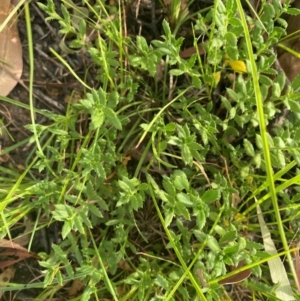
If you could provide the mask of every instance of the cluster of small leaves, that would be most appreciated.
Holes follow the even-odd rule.
[[[149,176],[150,182],[154,190],[156,197],[162,201],[162,210],[164,213],[164,227],[168,227],[173,243],[168,243],[167,247],[172,248],[174,243],[185,261],[191,260],[194,256],[193,249],[193,245],[198,246],[198,244],[206,247],[198,256],[194,267],[194,271],[201,270],[202,277],[208,282],[227,273],[227,266],[237,266],[240,262],[251,263],[258,260],[267,255],[262,252],[263,246],[246,238],[240,233],[242,226],[239,222],[235,220],[231,206],[231,198],[235,190],[229,187],[227,181],[220,175],[216,175],[215,181],[212,185],[213,189],[194,189],[183,171],[175,170],[170,177],[164,176],[161,189],[157,184],[154,179]],[[221,293],[220,286],[216,285],[212,285],[207,292],[207,300],[213,300],[218,299]],[[261,271],[260,267],[256,266],[252,271],[256,276],[260,277]],[[192,219],[197,226],[193,226],[193,231],[189,230],[189,224]],[[224,201],[223,207],[219,208],[215,205],[221,200],[221,197]],[[165,281],[170,284],[173,280],[169,274]],[[219,221],[218,224],[213,226],[212,222]],[[223,212],[221,216],[219,212]]]
[[[282,108],[278,109],[281,102],[293,112],[298,114],[299,104],[293,100],[293,96],[297,99],[296,89],[286,88],[286,78],[283,72],[279,73],[273,67],[276,57],[273,48],[285,34],[286,23],[280,16],[285,12],[292,14],[298,13],[297,9],[289,8],[279,0],[262,6],[259,12],[259,18],[246,17],[249,23],[253,22],[250,32],[252,42],[254,46],[260,83],[260,88],[264,102],[264,112],[267,120],[274,120],[277,113],[281,112]],[[264,169],[261,140],[258,132],[258,121],[255,108],[256,107],[253,84],[251,78],[244,75],[238,75],[233,87],[227,87],[225,95],[221,95],[221,103],[228,112],[225,119],[221,121],[223,132],[223,138],[220,145],[223,155],[229,151],[228,155],[235,164],[244,179],[258,168]],[[241,58],[246,59],[246,52],[241,23],[236,14],[237,9],[235,1],[216,1],[215,10],[210,12],[213,26],[210,34],[207,60],[213,64],[220,62],[226,53],[232,61]],[[295,124],[287,126],[294,131],[282,128],[277,130],[281,137],[269,137],[272,161],[275,167],[283,168],[294,156],[286,156],[286,149],[291,154],[291,145],[296,128]],[[243,131],[246,136],[243,140],[243,148],[231,145],[241,135]],[[244,160],[244,164],[239,162],[248,156],[252,157],[250,161]],[[295,79],[292,85],[296,87],[299,80]],[[294,155],[296,147],[292,151]],[[200,26],[204,22],[199,22]]]
[[[137,51],[134,55],[130,55],[129,57],[130,63],[133,67],[139,67],[143,70],[144,70],[148,71],[151,76],[155,76],[157,69],[157,65],[159,64],[162,54],[158,51],[154,51],[152,47],[148,45],[144,37],[140,36],[138,36],[136,41]]]
[[[123,157],[116,149],[117,134],[128,121],[126,116],[121,116],[116,112],[120,101],[131,101],[135,95],[138,85],[129,78],[127,82],[119,85],[117,89],[113,89],[108,93],[102,88],[94,89],[78,102],[70,107],[65,117],[48,112],[44,113],[54,122],[48,126],[36,125],[35,130],[39,138],[44,141],[50,137],[43,148],[43,153],[37,151],[37,161],[34,167],[38,169],[40,173],[44,172],[46,176],[44,180],[30,188],[30,192],[36,199],[35,206],[39,211],[43,210],[53,222],[57,221],[63,224],[61,234],[64,241],[58,246],[53,244],[54,253],[44,256],[40,263],[45,269],[44,287],[54,282],[62,284],[66,278],[70,279],[79,278],[87,284],[82,296],[83,300],[87,300],[91,294],[96,292],[96,285],[104,275],[99,268],[94,268],[92,263],[96,255],[95,250],[89,248],[90,240],[96,239],[101,233],[95,233],[95,237],[89,238],[87,233],[99,225],[114,226],[114,231],[110,234],[111,240],[104,241],[99,251],[110,274],[116,274],[118,262],[126,256],[126,247],[134,248],[128,241],[129,232],[134,222],[132,213],[142,207],[145,197],[144,192],[147,188],[147,184],[141,184],[138,179],[129,177],[123,165]],[[98,48],[94,47],[88,49],[96,65],[100,66],[98,79],[106,82],[116,78],[116,68],[120,63],[115,59],[117,52],[109,51],[104,40],[99,40]],[[89,122],[84,134],[78,132],[78,122],[84,116]],[[71,253],[75,255],[79,267],[74,270],[68,258]],[[119,97],[118,88],[122,91],[126,91],[126,97]],[[121,177],[119,181],[109,178],[114,178],[114,174]],[[49,5],[49,9],[55,10],[54,6]],[[69,21],[64,14],[64,22]],[[26,127],[33,131],[33,126]]]
[[[241,262],[245,261],[246,263],[250,263],[261,258],[262,253],[260,253],[258,257],[256,253],[264,247],[257,243],[252,242],[240,235],[232,224],[231,224],[229,228],[216,227],[215,229],[220,238],[219,240],[215,239],[216,235],[208,235],[196,229],[194,233],[199,242],[207,244],[208,249],[201,254],[199,258],[198,266],[203,272],[206,279],[214,279],[219,276],[226,274],[226,265],[233,266],[237,266]],[[261,275],[260,267],[257,266],[253,271],[257,276]]]
[[[176,37],[165,20],[162,24],[164,35],[150,44],[142,37],[137,37],[135,50],[128,57],[130,66],[137,73],[118,84],[120,65],[119,55],[104,38],[100,37],[93,46],[88,45],[88,52],[99,71],[97,79],[102,83],[101,88],[93,89],[71,108],[66,119],[60,119],[54,114],[48,114],[54,124],[49,126],[38,125],[35,130],[40,138],[52,137],[44,149],[46,155],[38,152],[35,166],[40,172],[47,171],[47,178],[30,190],[37,196],[37,202],[53,220],[63,223],[62,236],[64,240],[60,246],[53,245],[54,254],[44,255],[40,265],[46,268],[44,284],[49,285],[56,279],[57,284],[62,284],[64,279],[81,278],[86,285],[82,298],[86,301],[92,293],[97,291],[97,283],[103,279],[106,271],[115,276],[120,261],[125,257],[128,249],[136,254],[136,247],[129,241],[129,233],[135,225],[135,213],[142,208],[151,188],[162,212],[164,229],[168,228],[172,241],[166,244],[168,249],[177,248],[185,262],[191,262],[200,244],[203,249],[193,269],[201,269],[206,282],[226,274],[228,266],[236,266],[241,262],[250,263],[264,256],[261,245],[250,241],[241,234],[243,227],[236,218],[237,209],[233,205],[233,195],[238,194],[236,187],[244,194],[250,192],[245,179],[258,169],[264,169],[261,138],[259,134],[252,80],[248,74],[239,74],[222,95],[216,109],[211,95],[203,97],[191,96],[191,92],[203,90],[207,93],[212,92],[215,71],[224,70],[226,57],[233,61],[243,60],[248,67],[243,31],[235,0],[218,1],[205,17],[198,15],[195,29],[201,29],[210,39],[204,46],[206,52],[204,69],[195,54],[188,60],[182,59],[179,55],[184,38]],[[272,68],[276,56],[271,48],[285,33],[283,26],[274,26],[275,21],[285,26],[280,16],[284,12],[295,13],[277,0],[263,5],[263,10],[258,12],[259,18],[248,17],[258,68],[266,119],[272,120],[277,112],[277,102],[284,103],[293,113],[294,121],[286,121],[286,127],[278,127],[275,136],[269,135],[272,161],[275,167],[282,168],[294,158],[300,162],[298,150],[299,132],[299,77],[293,81],[291,88],[285,90],[285,76]],[[129,117],[120,115],[139,116],[134,103],[140,82],[135,81],[141,71],[155,77],[162,59],[166,61],[164,72],[177,81],[183,75],[190,79],[173,92],[173,97],[168,104],[156,99],[152,102],[159,106],[159,111],[153,123],[143,115],[138,134],[146,130],[150,138],[148,144],[153,156],[146,168],[137,167],[134,176],[127,170],[123,155],[118,148],[119,138],[126,135],[125,125],[129,122]],[[171,291],[184,272],[182,268],[170,263],[161,266],[158,260],[145,260],[141,256],[134,272],[129,275],[124,282],[129,285],[131,290],[137,291],[137,300],[161,300]],[[62,16],[58,15],[52,0],[48,0],[48,5],[39,4],[52,19],[58,20],[63,32],[75,34],[71,47],[78,48],[86,46],[85,36],[86,26],[84,19],[78,23],[79,27],[74,27],[69,11],[62,5]],[[191,300],[195,293],[189,284],[181,285],[176,289],[184,299]],[[208,300],[220,300],[220,285],[214,285],[206,290]],[[85,134],[78,133],[77,121],[84,115],[88,123]],[[78,266],[74,272],[66,254],[75,255]],[[100,257],[105,259],[105,272],[94,260]],[[208,156],[224,158],[222,162],[207,162]],[[150,174],[150,166],[163,174],[160,178]],[[105,34],[115,42],[117,33],[112,30]],[[91,243],[101,235],[101,244],[91,248]],[[252,269],[256,276],[262,275],[258,266]],[[189,222],[195,222],[194,231],[189,230]],[[147,175],[148,183],[143,182],[143,172]],[[159,98],[157,91],[153,91],[152,98]],[[103,22],[104,28],[109,28],[109,21]],[[166,169],[156,168],[157,163]],[[150,101],[144,107],[151,107]],[[162,101],[167,92],[163,91]],[[218,115],[218,108],[223,114]]]
[[[119,75],[117,71],[120,71],[119,66],[120,68],[120,64],[118,60],[118,52],[111,50],[108,49],[109,45],[106,44],[105,40],[104,40],[100,37],[97,41],[98,45],[97,46],[99,47],[94,47],[92,46],[88,48],[88,51],[91,57],[94,64],[99,67],[98,76],[96,79],[102,82],[105,82],[108,77],[112,83],[112,79],[114,79],[119,76]]]
[[[45,268],[46,268],[45,273],[44,283],[44,287],[48,286],[48,285],[52,284],[53,280],[56,279],[59,285],[63,285],[63,277],[61,272],[61,268],[63,267],[71,279],[74,277],[74,273],[73,268],[70,262],[67,257],[69,255],[63,250],[62,250],[60,246],[53,244],[52,243],[52,247],[54,251],[54,253],[50,257],[46,259],[47,255],[45,253],[44,256],[44,260],[40,261],[40,265]]]
[[[172,136],[170,137],[168,142],[169,144],[178,146],[181,150],[181,155],[184,163],[190,165],[188,166],[192,166],[194,158],[195,159],[199,161],[203,161],[205,157],[200,155],[199,150],[203,150],[203,148],[200,144],[196,142],[196,135],[191,134],[190,131],[189,127],[187,125],[181,126],[182,125],[177,125],[177,136]]]
[[[171,31],[169,24],[164,20],[162,26],[163,24],[164,35],[162,35],[163,41],[157,40],[151,41],[151,45],[148,45],[144,37],[137,37],[137,45],[138,51],[133,54],[129,56],[130,62],[132,66],[139,67],[143,70],[147,70],[152,77],[157,76],[158,71],[158,67],[160,63],[163,56],[168,56],[167,65],[164,65],[164,68],[169,68],[169,73],[175,76],[179,76],[183,74],[187,74],[191,76],[193,81],[193,85],[200,89],[201,85],[201,80],[198,78],[202,77],[197,69],[199,66],[195,65],[196,61],[194,56],[188,60],[182,59],[179,54],[181,49],[182,44],[184,39],[180,37],[176,39],[174,35]],[[151,46],[155,46],[155,49]]]
[[[207,204],[218,199],[219,198],[219,194],[217,190],[212,190],[203,194],[201,197],[197,191],[197,190],[191,188],[188,180],[186,174],[182,171],[177,170],[173,173],[171,177],[164,177],[162,183],[164,190],[160,189],[153,179],[151,181],[155,188],[155,192],[158,197],[162,200],[165,214],[165,226],[168,227],[171,223],[174,217],[181,217],[188,221],[190,218],[190,210],[192,210],[192,215],[195,216],[198,228],[201,229],[204,227],[207,218],[209,214],[209,209]]]
[[[75,107],[79,109],[84,109],[84,111],[91,115],[91,122],[89,128],[91,130],[95,130],[101,127],[106,121],[120,131],[122,128],[121,122],[116,114],[113,109],[115,109],[118,103],[118,99],[119,97],[117,92],[115,91],[111,93],[107,96],[103,89],[99,87],[98,91],[93,89],[91,93],[86,93],[86,98],[81,100],[79,104],[75,104]]]
[[[48,16],[46,19],[47,21],[52,20],[57,20],[60,26],[60,33],[66,35],[71,34],[76,37],[70,42],[69,46],[71,49],[67,48],[64,43],[64,38],[60,43],[60,47],[65,50],[71,53],[75,49],[77,50],[87,46],[86,33],[87,25],[86,20],[88,16],[86,14],[86,10],[79,7],[75,7],[74,3],[62,4],[60,5],[61,15],[58,13],[53,0],[47,0],[47,5],[40,2],[38,2],[39,7],[46,12]],[[69,11],[70,8],[73,8],[75,15],[71,15]]]
[[[44,273],[45,274],[44,283],[44,288],[54,283],[61,285],[67,280],[80,279],[86,287],[82,295],[83,300],[88,300],[89,296],[97,291],[96,285],[104,276],[103,272],[97,266],[95,259],[93,260],[97,255],[94,249],[88,248],[88,243],[85,242],[84,235],[72,236],[74,235],[68,235],[68,239],[65,240],[58,245],[54,244],[52,246],[53,250],[50,254],[40,253],[41,258],[40,265],[45,268]],[[78,262],[79,266],[74,268],[71,260],[68,254],[72,254],[73,258]],[[114,266],[116,266],[118,252],[112,252],[111,258],[114,258]],[[102,257],[108,249],[103,246],[100,251]],[[110,251],[112,251],[110,247]]]
[[[221,95],[221,103],[228,112],[224,121],[216,118],[212,124],[210,133],[211,150],[215,153],[221,153],[235,162],[238,169],[242,171],[243,178],[247,177],[256,168],[264,168],[261,149],[253,146],[254,138],[257,134],[258,124],[253,84],[250,76],[239,75],[234,83],[234,88],[228,87],[225,95]],[[289,9],[278,1],[273,4],[268,4],[266,9],[259,12],[260,19],[248,17],[249,22],[254,22],[250,34],[256,48],[257,64],[260,75],[261,89],[262,95],[265,100],[265,115],[268,120],[274,119],[277,112],[278,101],[273,100],[280,97],[285,86],[285,76],[281,73],[277,75],[277,71],[272,66],[276,58],[272,48],[286,32],[282,26],[274,26],[275,20],[284,26],[284,20],[279,17],[285,12],[294,13],[293,9]],[[196,27],[203,28],[203,24],[213,22],[209,34],[209,43],[202,45],[207,48],[206,61],[215,68],[220,65],[227,55],[232,60],[244,59],[247,64],[243,35],[243,30],[240,20],[237,15],[237,5],[235,1],[216,1],[214,8],[204,17],[200,15]],[[164,42],[158,41],[151,41],[156,48],[149,47],[144,38],[137,37],[137,44],[140,51],[131,56],[133,66],[140,65],[144,70],[148,70],[153,77],[156,71],[155,66],[161,58],[160,54],[169,56],[167,62],[170,68],[169,73],[175,76],[179,76],[185,73],[191,76],[195,88],[199,88],[204,84],[199,78],[199,72],[195,68],[195,56],[186,61],[180,58],[179,54],[182,38],[175,39],[168,25],[165,21],[163,27],[165,35],[163,36]],[[192,165],[192,157],[202,162],[207,152],[203,152],[203,147],[196,142],[197,137],[192,134],[194,127],[199,127],[201,116],[197,115],[192,117],[195,122],[192,128],[186,123],[183,127],[177,124],[178,134],[169,139],[169,143],[180,147],[183,160],[188,165]],[[281,167],[285,165],[284,153],[277,148],[284,145],[277,140],[272,151],[272,158],[275,166]],[[237,148],[231,144],[241,136],[242,129],[247,127],[246,136],[243,145],[245,149]],[[282,101],[297,110],[297,103],[290,97],[285,97]],[[201,131],[197,131],[202,136],[203,144],[207,144],[208,136],[206,128],[201,127]],[[216,125],[222,126],[223,135],[216,145]],[[239,161],[247,156],[253,157],[251,161],[240,165]],[[208,116],[212,116],[212,107],[208,103],[206,110]],[[155,55],[154,65],[147,63],[147,58]],[[213,79],[205,74],[203,82],[210,83]],[[206,74],[212,74],[212,70],[206,70]],[[180,100],[184,105],[184,94]],[[270,75],[276,78],[271,80]],[[272,97],[268,91],[272,91]],[[198,150],[202,150],[201,155]]]

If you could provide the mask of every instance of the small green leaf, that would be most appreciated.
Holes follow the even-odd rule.
[[[253,163],[255,164],[256,168],[260,168],[261,166],[262,158],[260,153],[258,154],[256,154],[253,159]]]
[[[282,149],[286,147],[285,143],[281,137],[274,137],[274,143],[277,147]]]
[[[264,85],[271,86],[273,83],[273,81],[268,77],[262,74],[260,74],[259,77],[259,82]]]
[[[126,192],[130,192],[131,191],[131,187],[124,181],[120,180],[119,179],[118,184],[122,190]]]
[[[63,226],[62,231],[62,237],[64,240],[71,231],[72,229],[73,231],[73,223],[70,222],[72,221],[66,221]]]
[[[225,245],[232,241],[234,241],[237,237],[237,231],[235,230],[233,230],[228,232],[220,238],[219,243],[223,245]]]
[[[264,6],[264,13],[261,17],[261,21],[264,21],[269,22],[274,18],[275,14],[275,10],[272,4],[268,3],[267,2]]]
[[[223,251],[226,256],[228,256],[231,260],[235,254],[236,256],[239,251],[239,246],[237,245],[231,245],[233,246],[229,246],[225,247]]]
[[[85,232],[82,222],[82,221],[81,217],[77,216],[76,215],[73,219],[75,228],[75,230],[79,231],[82,234],[86,233]]]
[[[60,248],[61,247],[57,245],[53,243],[52,242],[52,247],[54,251],[56,254],[57,255],[61,257],[65,257],[66,258],[67,256],[65,252],[66,251],[64,251]]]
[[[242,166],[244,167],[240,168],[240,175],[242,179],[244,179],[248,177],[249,175],[249,166]]]
[[[228,23],[232,26],[242,28],[241,20],[240,18],[232,17],[228,20]]]
[[[232,108],[231,103],[228,99],[228,98],[225,97],[221,95],[221,100],[222,104],[228,111]]]
[[[237,43],[237,38],[233,33],[229,32],[228,31],[225,35],[226,43],[233,47],[236,47]]]
[[[185,143],[182,147],[181,154],[182,154],[182,158],[185,164],[192,165],[193,158],[190,151],[188,146]]]
[[[300,14],[300,10],[296,8],[289,8],[288,7],[287,14],[291,15],[295,15],[295,16]]]
[[[167,21],[164,19],[162,24],[165,35],[166,35],[167,39],[171,36],[171,32],[170,27]]]
[[[168,194],[172,197],[175,197],[176,193],[175,187],[174,187],[173,183],[171,183],[170,179],[166,177],[165,176],[162,183],[163,187]]]
[[[119,225],[122,221],[118,219],[113,219],[109,220],[109,221],[105,223],[105,225],[110,226],[112,226]]]
[[[281,94],[281,88],[279,84],[280,83],[273,83],[272,89],[273,95],[274,97],[279,98]]]
[[[176,196],[177,200],[186,206],[193,206],[194,203],[191,200],[188,194],[184,193],[177,193]]]
[[[109,93],[107,100],[107,105],[112,109],[114,109],[117,105],[119,101],[119,95],[117,91],[111,91],[113,92]]]
[[[90,129],[93,130],[97,129],[101,127],[104,121],[105,117],[105,116],[102,110],[98,109],[92,112],[91,119]]]
[[[193,77],[192,75],[192,85],[196,88],[201,89],[202,85],[202,83],[199,77],[194,75]]]
[[[105,107],[104,106],[103,111],[107,119],[116,129],[120,130],[122,129],[122,125],[118,117],[114,111],[111,108]]]
[[[104,217],[103,216],[102,212],[94,205],[90,204],[91,205],[88,205],[89,210],[91,213],[92,214],[100,218]]]
[[[198,230],[202,230],[206,223],[206,220],[207,218],[204,212],[205,211],[200,210],[196,217],[197,228]]]
[[[248,139],[244,139],[244,147],[246,152],[249,156],[254,157],[255,155],[255,153],[254,148],[252,144]]]
[[[279,73],[276,78],[274,82],[278,83],[280,87],[280,91],[282,91],[285,86],[286,82],[286,76],[284,72],[279,72]],[[300,82],[299,83],[300,85]],[[292,85],[293,87],[293,84]]]
[[[63,221],[70,217],[67,209],[67,205],[60,204],[56,204],[55,206],[55,210],[52,212],[53,218],[59,221]]]
[[[80,19],[79,23],[78,25],[80,34],[83,35],[86,33],[86,23],[84,19]]]
[[[194,230],[193,233],[199,242],[203,242],[207,240],[206,239],[208,235],[204,233],[204,232],[197,229],[198,230]]]
[[[220,247],[217,241],[213,236],[209,235],[207,237],[207,244],[209,248],[210,248],[212,252],[217,253],[221,251]]]
[[[213,189],[209,190],[205,191],[205,192],[201,197],[202,201],[206,203],[208,203],[208,204],[220,199],[220,191],[218,190]]]
[[[229,119],[234,119],[234,118],[236,115],[236,107],[232,107],[229,112]]]
[[[245,238],[246,237],[241,236],[239,237],[238,238],[238,242],[239,250],[243,250],[245,247],[246,249],[247,241]]]
[[[260,86],[261,95],[262,99],[262,101],[265,101],[269,94],[270,88],[270,87],[264,84]]]
[[[172,133],[174,132],[176,128],[176,124],[172,122],[167,124],[166,124],[164,128],[165,131],[168,132]]]
[[[184,189],[187,191],[189,191],[189,183],[188,179],[186,175],[183,171],[177,170],[173,173],[172,177],[175,188],[181,191]]]
[[[300,88],[300,75],[299,75],[292,81],[291,86],[295,92],[299,90]]]
[[[235,91],[229,88],[226,89],[226,90],[228,94],[233,100],[237,102],[241,99],[242,95],[237,94]]]
[[[289,106],[290,106],[291,111],[296,113],[300,113],[300,104],[297,102],[291,99],[288,99],[287,101]]]
[[[182,70],[177,69],[173,69],[169,71],[170,74],[175,76],[179,76],[183,74],[185,72]]]
[[[278,150],[274,150],[274,157],[275,157],[277,162],[276,162],[277,164],[276,165],[281,168],[284,168],[286,164],[285,157],[282,151],[277,149]]]
[[[137,36],[136,38],[137,46],[140,51],[144,53],[147,53],[148,51],[148,47],[149,49],[146,39],[142,36]]]
[[[165,211],[165,227],[168,227],[171,223],[174,217],[174,211],[166,210]]]
[[[180,216],[183,216],[186,220],[190,220],[190,215],[188,210],[185,205],[186,204],[179,203],[181,202],[176,202],[175,207],[174,209],[176,214]]]
[[[154,282],[157,286],[161,287],[165,290],[169,290],[168,289],[170,285],[167,279],[160,274],[154,279]]]

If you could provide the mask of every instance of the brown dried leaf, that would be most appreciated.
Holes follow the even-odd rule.
[[[288,51],[281,48],[278,48],[277,52],[279,57],[278,60],[281,67],[290,81],[293,81],[300,73],[300,59]],[[300,29],[300,15],[290,15],[287,21],[288,25],[287,32],[290,38],[283,43],[286,47],[290,48],[294,52],[300,53],[300,39],[299,35]],[[300,10],[300,1],[296,1],[294,6]]]
[[[14,6],[18,5],[21,1],[22,0],[11,0],[11,2]]]
[[[229,276],[226,278],[220,281],[219,280],[219,284],[225,285],[226,284],[232,284],[241,282],[247,278],[251,275],[251,271],[250,269],[246,269],[244,270],[236,273],[236,274]],[[244,261],[240,261],[237,267],[231,267],[231,271],[233,271],[238,270],[238,269],[243,267],[244,265]]]
[[[123,259],[122,258],[118,264],[118,268],[124,270],[131,272],[132,272],[135,270]]]
[[[195,47],[190,47],[180,52],[180,57],[183,58],[189,58],[195,53],[197,53],[197,51]],[[202,43],[200,43],[196,46],[198,46],[198,51],[200,56],[201,55],[205,54],[205,51],[203,47],[202,48]]]
[[[22,234],[21,234],[17,237],[13,239],[13,242],[20,245],[20,246],[24,246],[28,245],[29,242],[31,237],[31,231],[32,231],[34,227],[33,223],[30,222],[30,220],[26,220],[25,223],[26,226]]]
[[[291,53],[287,51],[285,51],[278,59],[279,62],[281,67],[290,81],[293,81],[300,73],[300,59]],[[297,40],[291,47],[292,50],[298,53],[300,53],[300,40]]]
[[[23,67],[22,52],[22,47],[19,36],[17,25],[17,14],[10,15],[14,7],[10,2],[10,0],[0,0],[0,25],[4,23],[7,18],[11,18],[5,27],[0,33],[0,95],[4,96],[8,95],[18,82],[21,76]]]
[[[4,268],[12,265],[27,258],[32,257],[39,259],[41,258],[36,254],[32,252],[28,252],[28,250],[17,243],[4,239],[0,239],[0,248],[2,248],[5,250],[0,251],[0,268]]]
[[[14,276],[15,270],[15,268],[11,266],[7,268],[0,274],[0,282],[5,282],[7,283],[11,281]],[[1,292],[0,290],[0,297],[1,299],[4,292]]]
[[[0,247],[3,248],[10,248],[19,250],[28,252],[26,248],[22,247],[21,245],[12,241],[4,239],[0,239]]]
[[[77,278],[75,279],[74,279],[68,293],[68,296],[71,298],[73,298],[77,296],[79,292],[83,290],[84,286],[84,284],[82,280]]]

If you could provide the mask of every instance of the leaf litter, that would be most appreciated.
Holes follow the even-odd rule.
[[[21,41],[20,40],[17,25],[17,14],[13,12],[14,5],[10,3],[10,0],[2,0],[0,3],[0,26],[9,18],[9,20],[7,24],[0,33],[0,96],[7,96],[17,84],[21,77],[23,68],[22,49]]]

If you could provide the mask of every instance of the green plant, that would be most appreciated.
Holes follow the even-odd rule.
[[[246,16],[239,0],[215,1],[212,7],[194,14],[194,45],[204,38],[206,54],[202,57],[197,53],[187,60],[179,55],[185,39],[177,36],[176,22],[181,25],[187,20],[188,7],[180,12],[178,0],[171,5],[170,24],[163,20],[161,39],[149,41],[143,36],[123,37],[124,22],[121,5],[111,18],[108,7],[98,0],[93,7],[85,0],[80,8],[71,1],[63,1],[60,15],[52,0],[48,0],[46,4],[38,4],[52,20],[58,21],[72,51],[86,51],[90,57],[90,68],[96,68],[98,86],[91,88],[88,82],[84,82],[57,52],[52,52],[84,86],[83,96],[78,102],[68,104],[65,116],[46,111],[36,111],[51,120],[48,125],[31,124],[26,127],[34,133],[30,141],[39,142],[29,158],[26,169],[14,185],[7,179],[2,203],[3,237],[29,212],[35,212],[38,218],[31,238],[31,242],[37,230],[53,223],[60,226],[62,240],[52,244],[50,253],[40,253],[44,282],[29,284],[29,288],[43,287],[45,291],[37,297],[60,296],[60,285],[77,280],[83,284],[78,296],[69,296],[74,300],[221,300],[228,297],[222,283],[226,283],[227,276],[251,269],[252,275],[261,279],[260,285],[250,279],[243,282],[249,293],[259,299],[278,300],[278,286],[274,285],[265,268],[267,261],[284,254],[288,257],[293,276],[297,280],[291,264],[291,251],[288,244],[293,238],[286,228],[297,227],[299,206],[298,186],[299,142],[298,102],[299,76],[287,87],[285,75],[274,68],[275,57],[274,47],[285,35],[285,21],[280,17],[284,12],[296,13],[279,0],[263,4],[257,12]],[[268,226],[276,224],[279,229],[272,232],[277,248],[283,248],[283,253],[270,255],[264,249],[263,240],[253,241],[250,236],[260,234],[261,226],[257,221],[257,206],[262,208]],[[274,119],[285,105],[292,112],[282,125],[273,126]],[[15,218],[13,207],[21,196],[24,213]],[[88,30],[98,31],[98,38],[94,40],[87,39]],[[7,283],[5,289],[14,290],[23,287]],[[15,177],[19,173],[2,169],[1,171]],[[286,189],[293,189],[297,192],[292,198]],[[160,66],[162,70],[162,76],[157,75]],[[78,14],[83,16],[78,23]]]

